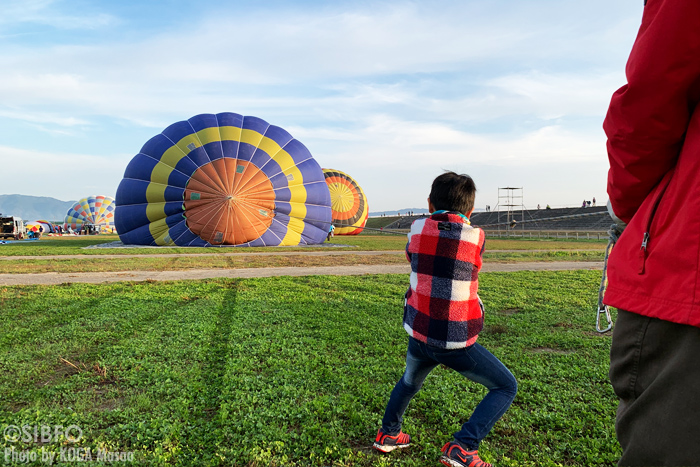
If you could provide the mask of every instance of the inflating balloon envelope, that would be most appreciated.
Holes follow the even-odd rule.
[[[28,222],[24,225],[27,231],[31,230],[36,232],[49,233],[55,233],[54,225],[50,222],[45,220],[37,220],[35,221]]]
[[[115,198],[100,195],[98,196],[89,196],[80,200],[68,210],[64,220],[64,226],[66,229],[70,228],[76,231],[80,231],[84,225],[91,225],[106,233],[110,233],[114,231]]]
[[[334,232],[335,235],[356,235],[362,232],[368,218],[368,205],[364,192],[354,179],[344,172],[332,169],[323,169],[324,175],[330,192],[331,200],[333,223],[336,228]]]
[[[205,114],[173,124],[147,142],[129,164],[117,192],[116,228],[124,244],[198,246],[263,246],[317,244],[325,239],[331,220],[330,195],[321,169],[306,147],[280,127],[270,125],[259,118],[229,113]]]

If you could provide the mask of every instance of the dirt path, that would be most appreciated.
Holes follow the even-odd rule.
[[[108,259],[131,258],[141,258],[145,257],[152,258],[201,257],[221,256],[230,257],[290,256],[296,256],[300,255],[309,256],[331,256],[354,255],[375,256],[382,255],[403,254],[405,250],[399,250],[357,251],[351,250],[327,251],[295,251],[273,252],[247,253],[181,253],[127,254],[98,254],[64,255],[24,256],[0,256],[0,261],[35,260],[76,259]],[[545,249],[522,250],[512,249],[500,249],[498,250],[487,250],[488,253],[518,253],[522,252],[533,253],[541,253],[553,251]],[[573,249],[569,250],[560,250],[567,252],[584,252],[599,251],[596,249]],[[599,250],[604,252],[604,247]]]
[[[319,267],[287,267],[232,269],[196,269],[172,271],[134,271],[91,273],[51,273],[29,274],[0,274],[0,285],[8,286],[17,285],[56,285],[66,283],[101,283],[125,281],[157,281],[192,280],[214,278],[243,278],[285,276],[332,275],[398,274],[410,274],[410,265],[366,265]],[[579,269],[602,270],[602,262],[562,262],[555,262],[485,263],[481,272],[508,272],[525,270],[540,271],[575,270]]]
[[[27,260],[81,259],[110,259],[133,258],[165,258],[188,257],[258,257],[281,256],[328,256],[357,255],[372,256],[404,253],[404,250],[352,251],[351,250],[327,251],[293,251],[271,252],[247,253],[155,253],[151,254],[147,253],[141,254],[98,254],[64,255],[28,256],[0,256],[0,261]]]

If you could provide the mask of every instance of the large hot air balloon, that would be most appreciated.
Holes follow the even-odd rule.
[[[116,228],[124,244],[196,246],[263,246],[317,244],[324,242],[331,219],[330,196],[322,170],[305,146],[280,127],[273,126],[258,118],[229,113],[199,115],[172,125],[148,141],[128,165],[117,192]]]
[[[368,206],[366,198],[361,188],[354,179],[344,172],[332,169],[323,169],[326,182],[330,191],[333,221],[335,228],[334,235],[356,235],[362,232],[368,218]]]
[[[64,226],[66,230],[70,227],[73,231],[82,231],[84,226],[90,225],[90,228],[105,233],[114,233],[114,225],[115,199],[110,196],[89,196],[80,200],[72,207],[68,211],[65,217]]]

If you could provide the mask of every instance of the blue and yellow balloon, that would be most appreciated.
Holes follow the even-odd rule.
[[[148,141],[128,165],[117,191],[115,222],[121,241],[126,244],[196,246],[264,246],[318,244],[325,240],[331,220],[330,195],[322,170],[305,146],[280,127],[274,126],[258,118],[229,113],[199,115],[172,125]]]

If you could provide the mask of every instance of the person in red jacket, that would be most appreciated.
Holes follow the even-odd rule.
[[[700,465],[700,399],[697,388],[700,381],[700,162],[700,112],[696,111],[700,96],[700,0],[647,0],[641,26],[626,67],[627,84],[614,93],[604,124],[610,167],[608,175],[608,193],[613,214],[626,226],[611,254],[605,303],[618,309],[610,357],[610,380],[620,401],[616,421],[617,436],[623,451],[619,465]]]

